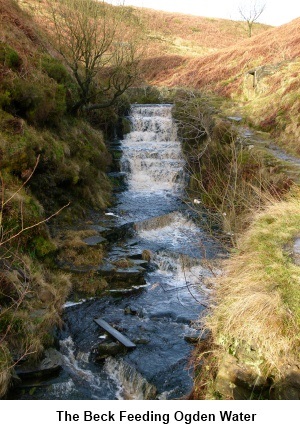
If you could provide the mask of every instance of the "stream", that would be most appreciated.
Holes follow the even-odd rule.
[[[120,172],[115,174],[124,178],[124,185],[115,197],[115,203],[104,216],[100,213],[94,222],[101,228],[108,226],[118,228],[130,226],[130,233],[117,242],[111,242],[108,253],[108,260],[120,256],[139,258],[145,249],[152,259],[143,273],[144,282],[127,290],[101,298],[94,298],[78,303],[67,303],[64,310],[64,325],[59,334],[59,349],[62,359],[62,369],[57,377],[53,377],[31,391],[30,396],[26,391],[18,398],[45,399],[176,399],[186,397],[193,388],[193,369],[189,362],[194,347],[190,340],[200,335],[199,327],[196,323],[204,310],[209,292],[203,279],[212,275],[207,262],[216,257],[221,250],[212,237],[206,233],[184,201],[184,193],[188,180],[185,170],[185,163],[172,114],[172,105],[159,105],[133,105],[130,113],[131,131],[120,141],[112,142],[112,149],[120,154]],[[136,348],[96,361],[98,344],[106,340],[108,335],[95,323],[94,318],[102,318],[125,335],[136,344]]]

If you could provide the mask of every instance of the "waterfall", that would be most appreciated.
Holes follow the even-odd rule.
[[[156,388],[152,385],[148,383],[146,379],[141,376],[135,369],[123,360],[117,360],[113,358],[107,358],[105,364],[105,368],[108,373],[117,383],[119,385],[119,389],[117,395],[118,400],[125,399],[146,400],[155,399],[156,395]]]
[[[128,133],[122,143],[123,155],[121,159],[121,170],[127,174],[129,188],[132,191],[146,192],[169,191],[177,193],[183,190],[185,181],[184,168],[185,164],[180,143],[177,138],[177,128],[172,116],[172,105],[133,105],[131,111],[130,119],[132,126],[132,131]]]

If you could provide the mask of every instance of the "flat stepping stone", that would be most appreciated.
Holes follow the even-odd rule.
[[[132,341],[117,330],[101,318],[94,319],[94,321],[102,328],[121,343],[127,348],[135,348],[136,346]]]
[[[134,259],[140,260],[142,259],[142,255],[143,251],[140,249],[137,249],[133,250],[129,250],[128,254],[127,255],[129,259],[136,260]]]
[[[87,244],[89,246],[97,246],[97,245],[102,243],[106,241],[106,239],[101,236],[90,236],[92,237],[88,237],[84,239],[83,238],[83,242]]]
[[[100,266],[98,266],[97,271],[100,275],[107,276],[112,276],[114,274],[116,267],[112,264],[108,262],[106,263],[105,263]]]
[[[114,297],[119,297],[130,296],[139,294],[147,290],[147,285],[144,285],[140,286],[135,286],[124,289],[124,288],[113,289],[109,290],[110,295],[111,295]]]
[[[134,267],[122,268],[117,268],[115,272],[118,274],[124,275],[125,277],[128,275],[132,275],[139,274],[143,273],[146,269],[142,268],[144,267],[136,266],[132,266]]]
[[[136,259],[130,258],[130,261],[136,266],[140,266],[146,269],[149,266],[149,262],[146,260],[140,259]]]
[[[108,228],[104,227],[100,225],[91,225],[90,227],[91,229],[96,231],[100,233],[101,233],[111,230]]]

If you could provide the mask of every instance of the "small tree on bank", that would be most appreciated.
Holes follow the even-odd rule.
[[[85,0],[57,0],[49,3],[55,31],[54,39],[57,50],[61,54],[72,73],[78,85],[78,96],[71,110],[76,113],[79,109],[92,110],[111,106],[134,82],[138,76],[139,52],[139,24],[128,8],[123,6],[113,7],[103,1]]]
[[[239,7],[239,13],[243,20],[246,22],[248,35],[250,37],[252,37],[253,25],[258,19],[264,11],[266,6],[265,3],[258,2],[256,1],[251,1],[253,2],[249,2],[246,4],[241,4]]]

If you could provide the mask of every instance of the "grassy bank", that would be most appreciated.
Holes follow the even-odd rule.
[[[183,142],[190,175],[190,200],[197,199],[210,209],[226,236],[231,239],[230,258],[221,264],[222,274],[214,279],[210,306],[203,324],[211,336],[206,347],[200,342],[195,354],[196,371],[194,398],[280,398],[282,386],[293,366],[299,364],[299,311],[300,307],[299,282],[300,268],[294,263],[291,251],[294,239],[300,232],[299,201],[299,191],[279,164],[275,162],[263,149],[247,145],[241,137],[236,126],[214,107],[213,100],[204,94],[183,92],[177,96],[174,112]]]
[[[256,214],[252,222],[238,242],[234,254],[222,266],[222,275],[215,279],[210,312],[203,323],[211,335],[209,351],[200,344],[196,352],[195,361],[200,367],[195,381],[194,398],[232,399],[251,398],[297,399],[299,390],[297,383],[299,359],[299,311],[300,307],[299,284],[300,266],[296,265],[292,257],[293,240],[300,232],[299,201],[299,189],[284,201],[270,203],[260,214]]]

